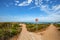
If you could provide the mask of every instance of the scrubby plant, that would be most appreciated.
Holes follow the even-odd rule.
[[[0,23],[0,39],[3,40],[7,40],[12,37],[20,33],[22,29],[20,28],[19,23],[14,23],[10,22],[12,23],[8,22],[3,22],[5,23]]]
[[[55,24],[57,23],[53,24],[56,26],[59,31],[60,31],[60,24]]]
[[[36,32],[34,31],[39,30],[47,28],[50,24],[27,24],[27,30],[31,32]]]

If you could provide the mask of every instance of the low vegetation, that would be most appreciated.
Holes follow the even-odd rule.
[[[5,23],[0,23],[0,40],[8,40],[9,38],[14,36],[15,35],[19,34],[21,31],[21,27],[20,29],[19,23],[13,23],[5,22],[7,23],[3,22]]]
[[[43,28],[44,30],[51,24],[27,24],[27,30],[31,32],[42,31]]]
[[[19,26],[20,22],[0,22],[0,40],[7,40],[12,37],[18,34],[20,34],[20,33],[22,29],[20,25]],[[26,27],[28,31],[32,32],[41,31],[45,30],[50,24],[41,24],[29,23],[24,23],[28,26]],[[54,24],[55,26],[60,27],[60,24]]]
[[[60,32],[60,24],[54,24],[57,28]]]

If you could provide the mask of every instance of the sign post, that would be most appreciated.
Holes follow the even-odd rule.
[[[38,22],[38,18],[35,19],[36,23],[36,32],[38,29],[38,24],[37,26]]]

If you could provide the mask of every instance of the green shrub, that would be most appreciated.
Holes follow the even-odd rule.
[[[27,24],[27,30],[33,32],[37,30],[40,30],[48,27],[50,24]]]
[[[21,32],[22,29],[20,28],[19,23],[14,23],[6,22],[4,23],[0,23],[0,39],[3,40],[9,40],[7,39],[16,35]]]

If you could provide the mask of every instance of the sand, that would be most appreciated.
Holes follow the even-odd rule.
[[[26,25],[24,24],[19,24],[22,25],[22,29],[21,34],[17,35],[19,36],[11,39],[12,40],[60,40],[60,33],[54,25],[52,23],[45,31],[41,32],[38,32],[39,34],[31,32],[28,32],[26,28]],[[41,35],[42,32],[43,35]]]
[[[47,30],[42,33],[44,33],[42,37],[43,39],[44,40],[60,40],[59,36],[60,38],[60,36],[59,32],[56,27],[52,24],[46,29]]]
[[[26,25],[25,24],[21,24],[22,26],[22,31],[20,35],[17,40],[41,40],[41,35],[38,35],[32,32],[28,32],[26,28]]]

